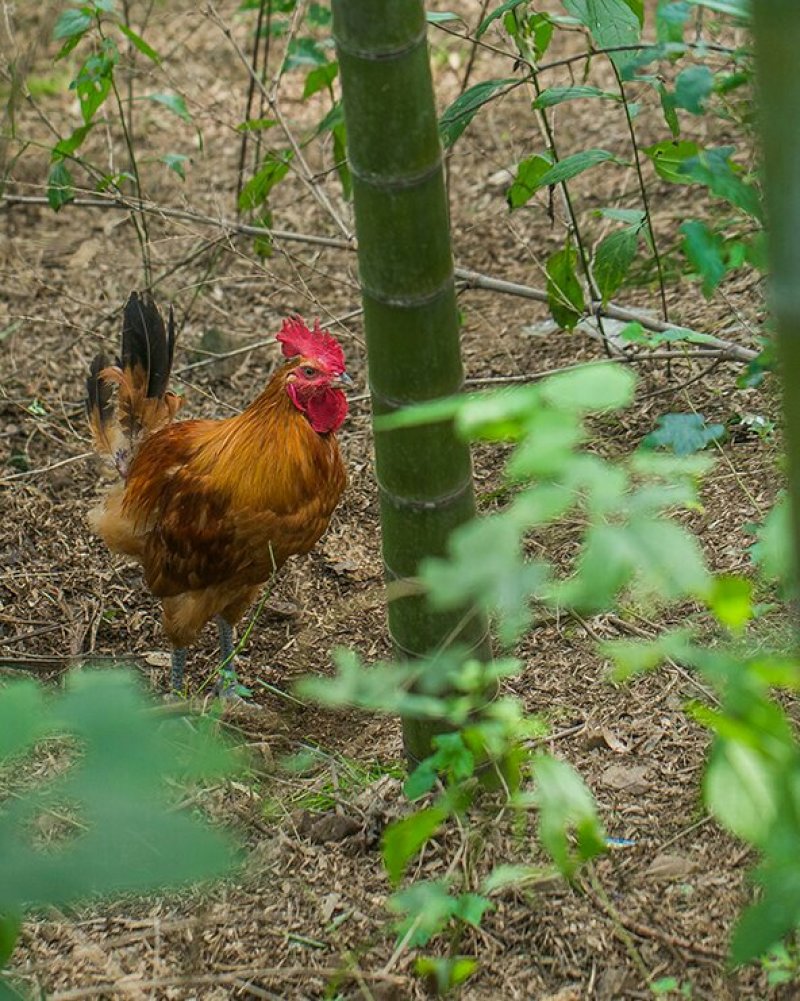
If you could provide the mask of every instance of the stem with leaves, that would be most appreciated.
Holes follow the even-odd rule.
[[[613,70],[620,94],[634,154],[634,163],[644,212],[658,278],[663,320],[668,323],[669,319],[664,274],[659,250],[652,221],[648,195],[641,164],[640,152],[632,117],[623,80],[618,68],[613,58],[609,58],[609,62]]]
[[[567,214],[569,218],[570,235],[576,246],[584,275],[592,300],[600,300],[600,294],[593,276],[585,243],[566,181],[562,181],[560,185]],[[534,93],[537,98],[541,96],[541,92],[536,65],[536,54],[532,51],[524,29],[524,23],[516,9],[514,13],[518,29],[514,37],[519,56],[531,69],[531,82]],[[549,151],[552,155],[554,163],[558,163],[560,159],[553,129],[545,108],[538,110]],[[606,354],[609,358],[612,353],[605,331],[602,318],[598,314],[597,319],[598,328]]]
[[[357,0],[333,0],[334,33],[338,51],[358,240],[358,253],[374,414],[379,415],[461,391],[463,380],[449,223],[428,53],[425,13],[421,0],[374,0],[367,11]],[[475,511],[470,452],[449,422],[376,434],[375,446],[386,574],[388,581],[414,578],[424,557],[444,555],[450,531],[472,518]],[[409,659],[426,656],[452,642],[465,648],[469,656],[490,658],[487,618],[472,608],[433,612],[422,594],[405,594],[389,603],[389,629],[398,654]],[[430,723],[406,718],[403,728],[408,757],[418,761],[430,754],[433,728]]]

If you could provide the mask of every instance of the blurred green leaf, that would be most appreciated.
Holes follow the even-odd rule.
[[[703,221],[691,220],[683,223],[679,228],[683,236],[682,248],[689,261],[702,278],[702,286],[704,297],[710,298],[728,271],[724,257],[726,244],[724,238],[710,230]]]
[[[709,604],[713,613],[719,622],[736,633],[741,632],[753,616],[752,593],[752,584],[746,578],[729,575],[721,575],[714,578],[713,584],[709,597]]]
[[[704,796],[707,807],[720,823],[735,835],[762,849],[780,808],[780,801],[773,774],[763,756],[757,749],[747,746],[741,741],[717,739],[709,759],[704,780]]]
[[[184,180],[186,179],[185,164],[191,159],[187,156],[179,153],[167,153],[160,156],[160,161]]]
[[[478,968],[478,961],[472,958],[463,956],[436,957],[426,956],[418,956],[415,961],[415,972],[426,980],[426,985],[429,993],[444,996],[468,980]]]
[[[540,387],[542,398],[555,408],[578,413],[599,412],[621,408],[632,403],[636,380],[634,373],[624,366],[609,363],[581,368],[556,374],[542,383]]]
[[[396,885],[402,877],[408,864],[430,838],[436,833],[447,816],[447,809],[440,806],[433,806],[419,810],[408,816],[392,823],[385,829],[382,839],[382,850],[384,862],[391,882]]]
[[[542,843],[564,876],[571,878],[578,866],[606,850],[604,831],[597,815],[592,796],[579,776],[567,763],[546,755],[537,755],[534,761],[533,770],[536,786],[536,799],[539,810],[539,832]]]
[[[407,941],[408,947],[415,948],[425,945],[433,937],[445,929],[457,911],[458,902],[450,893],[447,884],[443,881],[417,881],[405,889],[394,894],[389,900],[389,909],[407,916],[398,923],[396,928],[398,941]]]
[[[701,450],[714,441],[718,441],[724,437],[725,427],[720,424],[707,425],[705,419],[701,414],[691,413],[670,413],[659,416],[656,430],[647,435],[643,440],[644,446],[669,448],[678,456],[686,456]]]
[[[222,874],[235,860],[230,839],[183,811],[176,811],[167,782],[218,776],[232,770],[236,759],[207,733],[187,725],[181,718],[161,719],[153,714],[130,673],[85,671],[69,677],[67,692],[44,701],[24,682],[21,695],[15,682],[0,690],[0,720],[14,713],[16,738],[9,748],[14,753],[43,733],[66,735],[81,749],[62,767],[0,813],[0,913],[19,913],[24,908],[72,903],[96,894],[147,890]],[[67,802],[76,819],[73,830],[44,851],[30,838],[30,822],[41,812]]]
[[[678,75],[675,82],[674,101],[676,106],[684,109],[695,115],[702,115],[706,109],[706,102],[714,87],[714,77],[710,69],[704,64],[684,68]]]
[[[83,7],[78,9],[68,8],[61,13],[56,23],[53,34],[55,40],[79,38],[91,27],[94,21],[89,7]]]
[[[161,58],[157,51],[153,48],[139,35],[124,23],[120,22],[118,26],[120,30],[129,40],[134,47],[147,58],[156,64],[160,64]]]
[[[147,95],[147,99],[161,105],[183,120],[188,123],[192,123],[192,117],[188,109],[184,98],[175,93],[164,92],[166,93],[154,93]]]
[[[782,493],[757,532],[757,541],[750,549],[751,558],[767,578],[776,579],[785,583],[789,582],[793,566],[793,557],[790,543],[791,533],[791,513],[788,495]]]

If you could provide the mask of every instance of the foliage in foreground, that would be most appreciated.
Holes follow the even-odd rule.
[[[222,776],[232,770],[237,759],[203,726],[211,721],[158,716],[129,672],[113,671],[72,673],[66,692],[54,696],[32,681],[11,682],[0,690],[0,778],[11,793],[0,801],[0,969],[11,956],[24,913],[35,908],[73,904],[90,896],[162,888],[222,875],[237,859],[231,839],[185,811],[176,809],[171,785]],[[0,996],[17,997],[0,978]]]
[[[800,924],[800,885],[795,874],[800,838],[800,748],[777,692],[800,690],[800,665],[782,650],[748,653],[741,639],[760,611],[747,578],[709,574],[699,545],[688,528],[672,516],[677,509],[699,509],[698,480],[714,463],[709,457],[666,455],[645,446],[615,462],[582,447],[588,438],[582,415],[616,410],[631,402],[635,379],[628,369],[607,365],[557,375],[537,385],[467,398],[439,401],[382,419],[383,428],[451,418],[467,439],[513,444],[506,470],[507,505],[453,533],[449,558],[425,562],[418,583],[437,607],[468,603],[493,613],[501,643],[511,647],[544,613],[596,613],[658,603],[694,603],[687,628],[650,642],[607,642],[601,652],[618,663],[617,680],[654,668],[666,658],[694,669],[715,694],[687,708],[714,736],[702,788],[706,807],[725,828],[757,849],[762,862],[753,874],[763,891],[760,900],[744,912],[732,938],[732,960],[738,964],[758,958]],[[525,715],[517,698],[487,698],[499,679],[520,671],[520,662],[507,656],[485,666],[469,660],[454,646],[417,663],[364,666],[353,653],[339,653],[336,678],[307,680],[303,692],[325,703],[439,721],[443,729],[432,756],[418,765],[406,781],[406,793],[419,807],[385,831],[382,854],[389,876],[397,884],[427,841],[445,831],[448,818],[457,817],[461,828],[481,825],[475,797],[488,775],[503,792],[501,810],[536,811],[540,841],[566,877],[605,846],[602,831],[590,794],[568,764],[535,751],[533,738],[542,733],[542,723]],[[395,894],[389,906],[402,915],[396,930],[406,945],[420,947],[445,930],[480,924],[496,887],[535,878],[523,841],[520,864],[503,865],[487,876],[480,888],[454,887],[454,876],[431,883],[412,882]],[[564,519],[581,527],[575,558],[567,572],[525,554],[526,537]],[[788,548],[786,515],[779,508],[762,531],[755,553],[771,572],[782,568],[777,555]],[[455,986],[448,978],[461,935],[451,934],[451,954],[446,960],[423,957],[426,971],[434,963],[440,987]],[[708,635],[709,618],[713,614],[715,640],[710,646],[693,639],[693,628]]]

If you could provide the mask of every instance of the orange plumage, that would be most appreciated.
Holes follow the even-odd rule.
[[[230,631],[254,599],[259,587],[293,555],[307,553],[324,532],[345,487],[346,476],[335,434],[348,409],[340,385],[349,383],[339,343],[316,327],[310,331],[298,318],[287,321],[278,337],[289,360],[274,373],[262,394],[240,415],[221,420],[194,420],[172,423],[181,401],[165,389],[172,361],[172,314],[169,337],[152,298],[132,293],[125,310],[122,361],[110,367],[104,358],[95,359],[88,382],[89,422],[97,451],[112,458],[123,479],[90,515],[91,525],[113,551],[135,557],[141,563],[149,590],[162,599],[165,632],[179,656],[173,655],[173,687],[180,687],[185,651],[208,621],[218,616],[224,659],[231,656]],[[115,409],[110,386],[118,386]]]

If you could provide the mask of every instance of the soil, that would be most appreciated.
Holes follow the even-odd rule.
[[[247,643],[239,668],[258,708],[228,721],[261,763],[249,778],[209,790],[206,806],[214,820],[231,826],[249,849],[244,872],[212,889],[92,905],[29,919],[11,965],[23,982],[63,1001],[72,998],[413,998],[426,996],[410,950],[397,948],[385,902],[390,890],[377,847],[380,824],[401,812],[402,747],[398,722],[300,705],[285,696],[299,676],[331,672],[331,649],[351,646],[368,661],[388,656],[372,444],[355,256],[349,251],[276,237],[271,256],[259,257],[252,238],[186,217],[153,214],[148,224],[159,299],[174,303],[180,327],[176,381],[191,415],[223,416],[257,395],[279,357],[271,338],[288,312],[320,317],[341,338],[358,389],[340,438],[351,484],[326,536],[309,557],[285,568]],[[685,713],[686,700],[705,696],[694,679],[676,666],[622,687],[611,684],[596,641],[637,629],[651,635],[694,612],[693,608],[542,623],[518,647],[526,668],[507,688],[551,725],[542,747],[576,766],[593,791],[609,835],[625,840],[571,886],[556,877],[498,895],[480,930],[470,930],[458,945],[480,965],[461,993],[464,999],[630,999],[652,997],[648,982],[674,976],[688,998],[791,998],[792,988],[770,987],[760,967],[730,971],[725,951],[736,916],[753,895],[746,875],[755,860],[704,813],[699,793],[708,737]],[[108,479],[90,453],[82,400],[88,362],[99,349],[114,350],[122,303],[143,280],[139,244],[126,212],[6,201],[0,214],[0,453],[0,667],[8,679],[24,671],[55,686],[69,669],[130,659],[156,694],[166,690],[167,673],[158,602],[148,595],[137,568],[109,554],[87,529],[86,516]],[[232,219],[248,76],[230,42],[198,5],[178,0],[169,4],[131,3],[132,19],[164,57],[160,66],[136,59],[136,93],[180,91],[194,120],[187,124],[153,101],[136,104],[134,138],[147,195],[155,204],[218,219]],[[511,215],[504,201],[509,169],[544,146],[524,86],[479,113],[447,161],[455,258],[460,267],[542,288],[544,259],[564,241],[564,208],[543,195]],[[477,290],[463,290],[463,355],[469,380],[517,380],[603,356],[597,339],[548,327],[547,307],[533,300]],[[694,410],[723,423],[747,411],[775,419],[774,389],[737,390],[740,363],[658,359],[640,363],[636,402],[615,420],[596,423],[594,448],[621,455],[632,450],[663,412]],[[753,348],[763,321],[763,289],[755,272],[736,272],[708,302],[676,253],[680,220],[710,211],[703,191],[662,182],[644,167],[663,262],[670,319]],[[20,141],[0,147],[10,171],[11,196],[42,196],[54,129],[66,136],[81,120],[69,83],[75,56],[52,65],[54,5],[19,5],[9,43],[32,77],[31,98],[17,107],[16,136],[34,141],[12,165]],[[704,509],[691,519],[714,571],[746,570],[747,525],[764,517],[779,485],[774,444],[745,435],[729,437],[704,488]],[[306,147],[311,185],[291,172],[271,195],[273,223],[278,230],[340,239],[352,223],[327,142]],[[553,113],[560,155],[598,146],[630,159],[627,125],[617,102],[573,101]],[[575,179],[570,188],[584,228],[595,242],[606,229],[592,209],[639,206],[634,171],[603,165]],[[533,831],[489,818],[464,870],[472,886],[498,861],[546,864]],[[445,108],[462,89],[473,47],[439,28],[430,31],[437,100]],[[328,109],[323,93],[302,102],[303,73],[293,72],[280,85],[280,108],[293,135],[305,136]],[[687,136],[712,145],[732,143],[746,161],[753,143],[732,120],[683,115]],[[482,510],[492,510],[502,479],[503,452],[483,446],[475,452],[476,486]],[[475,54],[469,81],[512,75],[513,65],[499,30]],[[667,137],[655,92],[642,86],[636,128],[641,146]],[[127,154],[115,131],[99,126],[87,142],[86,157],[121,170]],[[425,848],[419,875],[441,876],[461,846],[452,832]],[[189,685],[197,692],[214,672],[215,638],[210,630],[190,656]],[[255,15],[226,0],[217,7],[237,43],[249,51]],[[532,544],[556,562],[568,558],[581,526],[570,523]],[[657,284],[646,274],[619,301],[658,315]],[[275,762],[312,747],[317,761],[307,774],[286,773]],[[583,36],[561,32],[548,59],[581,52]],[[185,182],[157,161],[166,151],[189,154]],[[612,89],[614,80],[602,58],[593,60],[587,82]],[[475,26],[480,4],[446,3]],[[574,82],[563,65],[546,76],[548,86]],[[311,189],[329,198],[333,213],[323,210]]]

